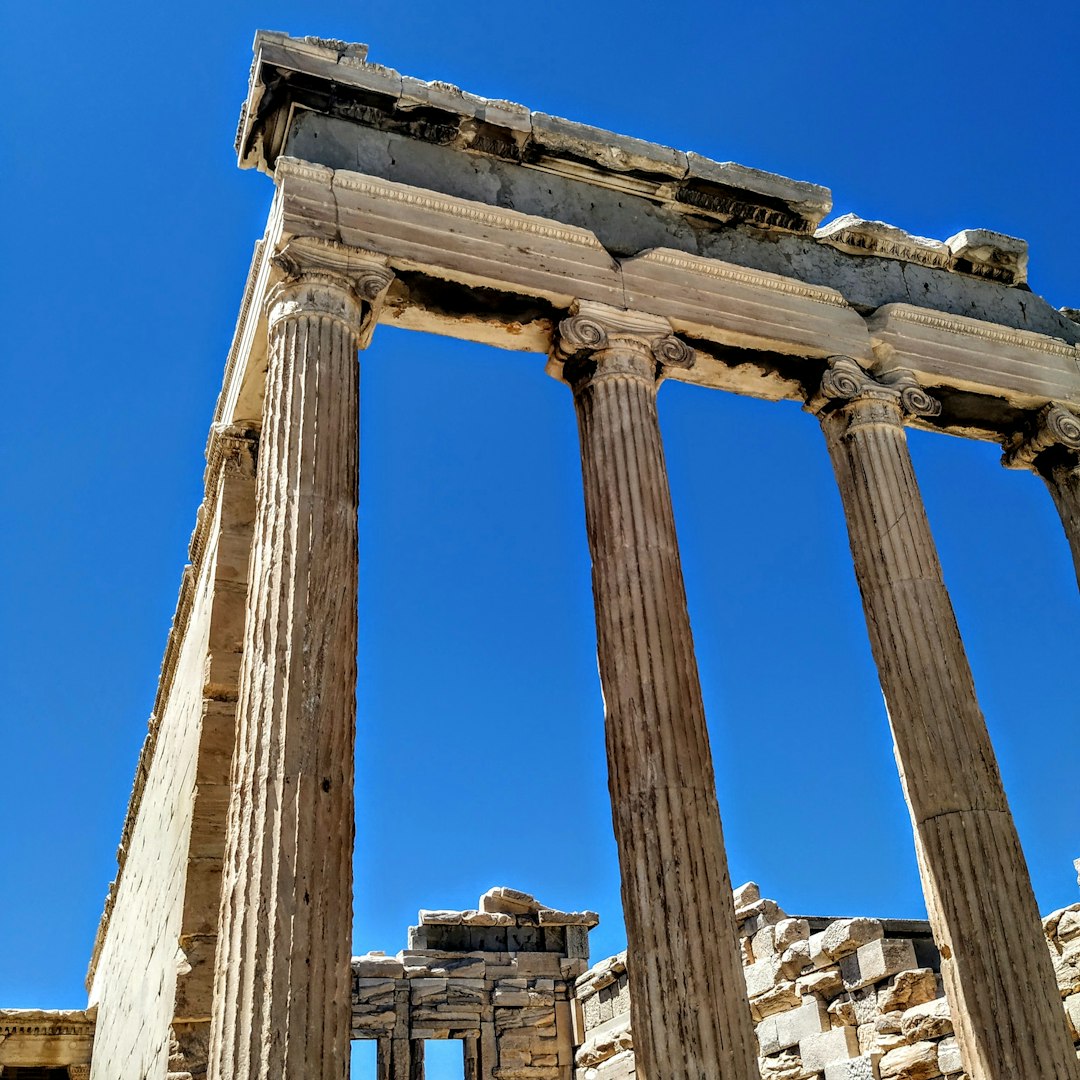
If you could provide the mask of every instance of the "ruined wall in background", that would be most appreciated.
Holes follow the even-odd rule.
[[[938,972],[940,962],[926,923],[858,918],[836,920],[788,918],[775,902],[762,898],[752,883],[735,892],[746,983],[758,1039],[762,1080],[960,1080],[964,1077],[951,1017]],[[623,1080],[636,1076],[625,953],[598,963],[576,982],[585,1034],[575,1053],[575,1080]],[[1072,1038],[1080,1045],[1080,907],[1079,903],[1046,917],[1044,925]]]

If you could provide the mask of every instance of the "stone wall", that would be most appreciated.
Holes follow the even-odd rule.
[[[773,900],[761,898],[756,885],[748,884],[735,891],[741,946],[750,1007],[756,1027],[762,1080],[964,1080],[958,1047],[938,971],[939,960],[926,923],[863,918],[833,919],[788,918]],[[598,963],[577,981],[575,989],[584,1022],[584,1033],[575,1053],[575,1080],[622,1080],[635,1074],[625,953]],[[1080,1044],[1080,907],[1079,903],[1048,916],[1043,922],[1072,1036]]]
[[[379,1041],[378,1080],[412,1080],[423,1075],[423,1045],[425,1040],[461,1039],[467,1080],[571,1080],[575,1034],[573,980],[587,969],[589,930],[599,919],[592,912],[566,913],[545,907],[526,894],[499,887],[481,897],[478,911],[420,911],[420,924],[409,931],[409,947],[392,958],[376,953],[353,959],[353,1038],[375,1038]]]
[[[245,613],[249,549],[254,510],[256,435],[247,430],[214,428],[208,449],[206,495],[191,542],[191,564],[186,570],[163,664],[158,696],[142,752],[118,854],[118,875],[110,889],[90,964],[88,983],[90,1005],[98,1007],[92,1077],[104,1080],[201,1076],[205,1072],[221,879],[235,726],[236,688]]]
[[[96,954],[89,1003],[98,1007],[92,1080],[115,1080],[119,1077],[164,1079],[167,1072],[177,973],[177,956],[192,817],[202,704],[203,668],[207,652],[213,596],[214,553],[210,552],[199,576],[168,702],[159,721],[152,762],[143,781],[139,810],[122,856],[122,869],[110,908],[107,930]]]

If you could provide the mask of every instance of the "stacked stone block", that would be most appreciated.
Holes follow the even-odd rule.
[[[734,891],[749,1006],[757,1034],[761,1080],[966,1080],[940,973],[940,961],[926,923],[862,918],[828,919],[791,918],[751,882]],[[624,953],[598,964],[577,980],[575,989],[584,1027],[575,1055],[575,1080],[621,1080],[636,1076]],[[1079,903],[1048,916],[1043,923],[1074,1046],[1080,1043],[1080,907]]]
[[[419,924],[409,930],[409,947],[391,958],[374,952],[353,960],[352,1037],[379,1039],[378,1080],[416,1080],[423,1076],[423,1042],[428,1039],[461,1039],[467,1080],[571,1080],[574,1048],[573,983],[588,967],[588,931],[599,922],[594,912],[558,912],[515,890],[497,888],[482,896],[478,911],[421,911]]]

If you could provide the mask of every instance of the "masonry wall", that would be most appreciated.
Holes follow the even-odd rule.
[[[206,531],[212,540],[203,553],[165,707],[150,738],[155,743],[150,761],[140,760],[140,769],[149,766],[145,775],[136,778],[136,789],[142,784],[137,813],[121,854],[121,873],[107,913],[107,928],[99,947],[90,987],[90,1004],[98,1007],[91,1080],[165,1080],[168,1070],[170,1027],[173,1017],[177,975],[177,963],[196,787],[195,783],[204,696],[204,679],[214,600],[219,508],[215,507],[215,526]],[[183,595],[176,620],[182,619]]]
[[[832,920],[788,918],[775,902],[760,897],[752,884],[735,892],[749,1005],[757,1031],[761,1080],[966,1080],[928,924],[861,918]],[[600,962],[576,981],[575,996],[581,1010],[583,1031],[575,1051],[574,1080],[627,1080],[636,1076],[625,953]],[[1075,1042],[1080,1043],[1080,903],[1047,916],[1043,925],[1063,1001],[1063,1018]]]

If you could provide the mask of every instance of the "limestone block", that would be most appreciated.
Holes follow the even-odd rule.
[[[413,1006],[427,1004],[435,1000],[445,998],[447,982],[446,978],[414,978],[409,981],[410,1001]]]
[[[796,943],[809,940],[810,934],[808,921],[804,919],[794,919],[790,918],[781,920],[774,928],[776,950],[781,953]]]
[[[891,1051],[882,1058],[879,1064],[881,1080],[930,1080],[941,1074],[938,1062],[938,1045],[933,1042],[919,1042],[912,1045],[903,1046]]]
[[[901,1021],[901,1032],[912,1042],[933,1039],[952,1034],[953,1028],[948,1001],[943,997],[913,1007],[903,1013]]]
[[[857,1024],[874,1024],[879,1014],[876,990],[870,986],[859,989],[853,989],[849,993],[857,1020]]]
[[[875,1028],[879,1035],[899,1033],[902,1029],[902,1012],[896,1011],[879,1014],[875,1022]]]
[[[745,936],[751,937],[765,926],[774,925],[787,918],[786,913],[773,901],[769,899],[761,899],[744,907],[736,912],[736,917],[740,922],[740,932]]]
[[[777,1055],[769,1056],[761,1058],[759,1063],[761,1080],[811,1080],[815,1077],[820,1077],[820,1073],[812,1073],[805,1069],[802,1060],[797,1053],[790,1051],[784,1051]]]
[[[908,1041],[905,1036],[899,1033],[891,1034],[880,1034],[875,1031],[874,1044],[877,1049],[883,1054],[887,1053],[901,1046],[908,1045]]]
[[[813,972],[799,977],[795,982],[796,992],[800,995],[811,993],[816,995],[827,1001],[833,999],[843,991],[843,980],[838,968],[833,968]]]
[[[748,996],[752,999],[773,989],[778,981],[780,966],[779,960],[774,957],[768,957],[744,968],[744,975],[746,982]]]
[[[443,910],[429,910],[421,909],[418,913],[420,924],[425,925],[460,925],[463,920],[463,913],[459,911]]]
[[[1066,1015],[1069,1023],[1070,1031],[1072,1037],[1074,1041],[1080,1041],[1080,994],[1074,994],[1065,998],[1064,1003]]]
[[[737,920],[744,918],[743,910],[754,904],[761,899],[759,886],[753,882],[748,882],[738,887],[733,890],[733,899]]]
[[[838,960],[865,945],[883,937],[884,932],[881,922],[876,919],[862,918],[839,919],[830,924],[819,936],[818,950],[812,948],[812,956],[817,950],[833,960]]]
[[[938,1068],[943,1075],[959,1072],[963,1069],[960,1051],[958,1043],[954,1035],[940,1040],[937,1046],[938,1058]]]
[[[824,1080],[878,1080],[877,1058],[868,1055],[829,1064],[824,1071]]]
[[[352,990],[352,996],[354,1012],[359,1009],[369,1008],[373,1006],[380,1006],[386,1003],[394,1003],[397,984],[393,979],[364,979],[353,979]]]
[[[570,912],[559,911],[552,909],[542,908],[537,914],[540,926],[582,926],[592,928],[599,924],[600,919],[598,914],[592,911]]]
[[[881,1012],[901,1011],[931,1000],[938,995],[935,972],[927,967],[899,972],[890,984],[878,992],[878,1006]]]
[[[750,940],[751,953],[754,961],[758,961],[776,956],[778,951],[776,947],[775,935],[775,927],[767,924],[757,931]]]
[[[751,1003],[751,1012],[755,1021],[760,1021],[773,1014],[796,1008],[800,1003],[802,995],[796,989],[797,984],[790,981],[784,981],[776,984],[771,990],[753,999]]]
[[[400,954],[405,976],[410,979],[447,978],[484,978],[486,973],[485,957],[476,955],[430,952],[406,950]]]
[[[513,915],[537,913],[542,906],[532,895],[507,887],[492,887],[480,898],[479,910],[486,913],[505,913]]]
[[[400,959],[380,953],[369,953],[352,959],[352,969],[354,978],[369,979],[387,978],[396,979],[404,976],[404,966]]]
[[[799,1043],[799,1049],[804,1069],[810,1073],[822,1071],[830,1064],[859,1056],[860,1050],[855,1029],[850,1027],[839,1027],[823,1033],[804,1036]]]
[[[828,1031],[830,1027],[829,1015],[823,1004],[817,998],[810,998],[798,1008],[769,1017],[760,1023],[756,1030],[762,1055],[773,1054],[797,1045],[803,1037]]]
[[[808,940],[797,940],[780,954],[780,973],[787,978],[794,978],[813,969],[813,965],[810,958],[810,945]]]
[[[1056,936],[1059,942],[1063,944],[1074,941],[1080,941],[1080,903],[1064,909],[1060,914],[1056,929]]]
[[[903,971],[918,967],[911,940],[878,938],[858,947],[856,951],[845,956],[840,961],[840,968],[845,987],[852,989],[861,988]]]
[[[462,925],[488,927],[513,925],[515,920],[513,915],[499,912],[465,911],[461,913]]]
[[[832,1026],[838,1027],[847,1026],[855,1027],[858,1023],[854,1005],[849,996],[844,996],[833,1001],[828,1007],[828,1014],[832,1019]]]
[[[1055,978],[1062,998],[1080,992],[1080,952],[1074,956],[1063,955],[1051,950],[1051,957],[1053,964]]]

